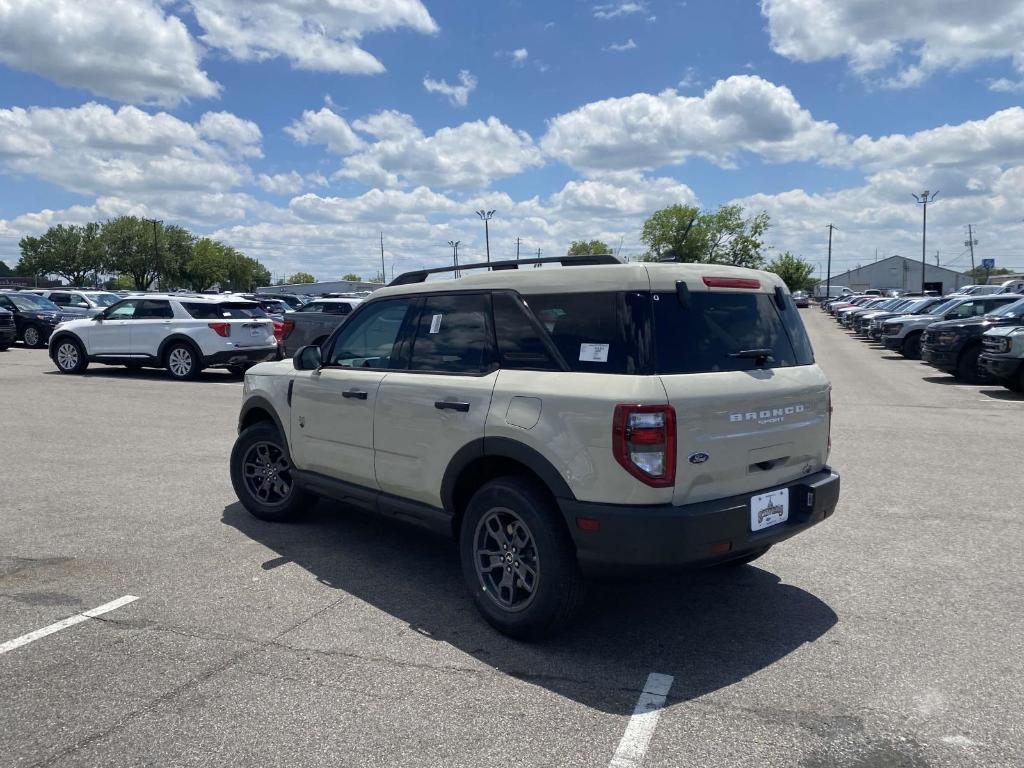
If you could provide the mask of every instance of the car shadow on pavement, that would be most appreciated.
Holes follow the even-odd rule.
[[[140,381],[159,381],[173,383],[219,383],[242,382],[242,378],[224,370],[218,369],[201,371],[195,379],[180,381],[172,379],[166,370],[154,368],[145,368],[133,371],[123,367],[92,365],[83,373],[74,375],[83,378],[101,378]],[[44,371],[44,375],[66,376],[57,369]]]
[[[252,517],[238,502],[224,509],[223,522],[272,550],[277,556],[250,565],[255,573],[293,562],[315,576],[322,585],[345,592],[403,622],[420,635],[447,644],[498,671],[600,711],[629,715],[648,673],[658,672],[675,676],[670,701],[689,700],[733,684],[777,662],[801,646],[819,639],[838,621],[834,610],[808,591],[781,582],[775,574],[752,565],[691,572],[634,581],[604,581],[592,583],[585,608],[574,626],[555,638],[539,643],[516,642],[492,630],[477,613],[463,583],[454,543],[405,524],[353,510],[326,500],[313,506],[303,521],[290,525],[267,523]],[[333,633],[344,633],[344,624],[338,622]]]
[[[1014,392],[1004,388],[998,389],[985,389],[979,390],[979,394],[984,395],[992,399],[1013,402],[1024,402],[1024,393]]]

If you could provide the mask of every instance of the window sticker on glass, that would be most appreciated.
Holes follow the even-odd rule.
[[[581,343],[580,348],[579,360],[587,362],[608,362],[609,344],[591,343]]]
[[[429,331],[430,334],[435,334],[439,333],[442,319],[442,314],[433,314],[432,317],[431,323]]]

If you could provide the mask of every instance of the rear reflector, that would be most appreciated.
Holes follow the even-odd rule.
[[[727,540],[712,544],[709,549],[710,553],[713,554],[718,555],[727,553],[732,550],[733,545],[731,540]]]
[[[761,285],[759,280],[747,278],[721,277],[704,277],[703,281],[706,286],[711,287],[727,288],[760,289]]]
[[[208,324],[208,327],[220,336],[225,338],[230,336],[230,324],[226,322],[215,322]]]
[[[581,530],[586,531],[596,531],[600,530],[600,521],[589,518],[578,517],[576,520],[577,527]]]
[[[668,487],[674,485],[676,457],[676,421],[674,408],[669,405],[638,405],[622,404],[615,407],[613,422],[613,454],[618,463],[633,476],[652,487]]]

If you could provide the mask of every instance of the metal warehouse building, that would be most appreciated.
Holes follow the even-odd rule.
[[[921,262],[900,256],[894,256],[838,274],[832,275],[830,284],[848,287],[855,291],[872,288],[881,289],[903,289],[916,291],[921,289]],[[932,264],[927,264],[925,271],[925,288],[944,294],[973,283],[969,275]]]

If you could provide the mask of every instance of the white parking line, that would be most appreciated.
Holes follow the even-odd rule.
[[[658,722],[662,707],[674,680],[673,676],[657,673],[650,673],[623,736],[610,763],[608,768],[637,768],[641,765]]]
[[[117,609],[137,600],[137,596],[127,595],[93,609],[74,615],[48,626],[0,644],[0,655],[62,630],[90,619]]]

